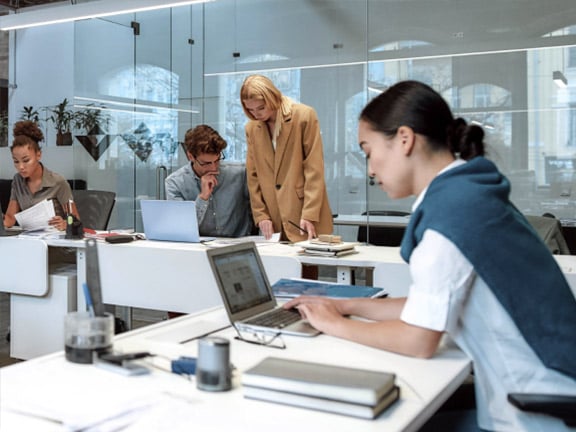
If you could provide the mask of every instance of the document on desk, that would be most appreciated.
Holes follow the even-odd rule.
[[[27,209],[15,214],[16,220],[23,230],[35,230],[49,227],[49,220],[56,215],[55,214],[54,206],[51,200],[44,200]]]
[[[167,376],[165,380],[160,380],[152,375],[144,377],[128,377],[91,366],[70,364],[62,358],[39,363],[34,370],[23,368],[22,373],[1,374],[2,387],[0,389],[1,411],[8,411],[61,424],[65,430],[101,431],[106,430],[121,430],[142,420],[158,410],[165,411],[169,408],[176,408],[180,414],[184,406],[197,403],[198,401],[188,396],[189,382]]]

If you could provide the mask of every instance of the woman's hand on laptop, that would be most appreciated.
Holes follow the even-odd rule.
[[[344,320],[344,313],[343,308],[345,300],[336,300],[323,297],[309,296],[301,296],[287,302],[282,306],[286,309],[296,308],[304,318],[308,320],[313,327],[327,334],[334,334],[334,329],[338,322]]]

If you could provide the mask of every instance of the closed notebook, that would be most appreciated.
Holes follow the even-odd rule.
[[[274,295],[279,298],[293,298],[301,295],[320,296],[335,298],[373,298],[386,297],[387,293],[384,289],[376,287],[357,285],[337,284],[311,280],[303,279],[299,279],[281,278],[272,285]]]
[[[258,387],[280,391],[372,406],[378,404],[382,397],[392,390],[395,384],[395,374],[391,373],[338,366],[272,357],[267,357],[254,367],[244,372],[242,376],[242,385],[247,386]]]
[[[243,386],[243,395],[247,398],[278,403],[322,411],[351,416],[368,419],[372,419],[376,417],[399,398],[399,387],[395,386],[374,405],[363,405],[298,394],[257,387]]]
[[[358,243],[356,242],[342,242],[336,243],[320,242],[312,240],[303,241],[294,243],[295,246],[299,246],[304,248],[307,250],[314,250],[328,252],[339,252],[353,250]]]

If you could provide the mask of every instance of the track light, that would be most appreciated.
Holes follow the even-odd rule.
[[[66,22],[130,13],[173,7],[188,5],[195,3],[201,3],[211,0],[100,0],[91,2],[68,5],[63,5],[41,8],[30,11],[25,11],[7,15],[0,16],[0,30],[6,31]]]

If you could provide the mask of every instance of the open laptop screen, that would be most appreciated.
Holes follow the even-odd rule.
[[[191,201],[149,200],[141,200],[142,219],[145,235],[148,240],[173,241],[180,242],[189,242],[196,243],[200,241],[195,202]]]
[[[261,304],[268,303],[274,300],[269,289],[268,289],[265,277],[257,259],[255,249],[251,248],[218,255],[212,257],[216,269],[215,274],[219,280],[219,284],[228,304],[231,313],[234,314]]]

